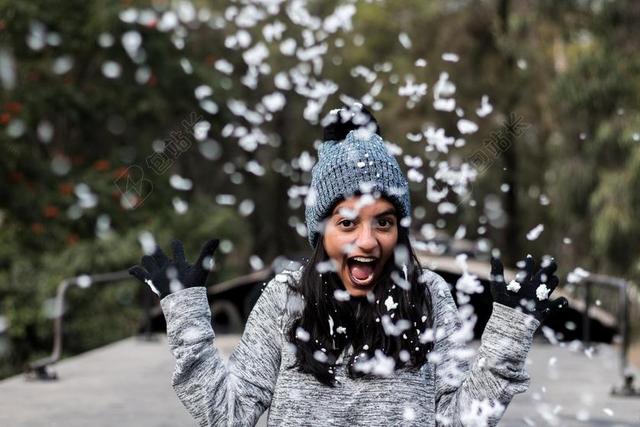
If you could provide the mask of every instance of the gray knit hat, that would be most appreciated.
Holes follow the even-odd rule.
[[[318,161],[312,170],[312,179],[309,194],[306,201],[305,217],[309,241],[312,247],[315,247],[323,230],[322,222],[330,213],[335,204],[342,199],[359,194],[379,194],[389,199],[397,209],[400,219],[411,215],[410,198],[407,180],[394,157],[389,153],[381,136],[371,131],[371,127],[351,123],[351,127],[346,126],[340,113],[344,113],[345,109],[331,111],[338,116],[328,133],[325,128],[325,140],[318,149]],[[375,125],[375,130],[379,132],[374,118],[365,108],[355,105],[368,114]],[[346,137],[334,131],[338,128],[347,133]]]

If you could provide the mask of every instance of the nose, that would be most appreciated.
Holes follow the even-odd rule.
[[[359,228],[355,243],[362,251],[366,253],[373,252],[378,244],[373,228],[371,225],[364,224]]]

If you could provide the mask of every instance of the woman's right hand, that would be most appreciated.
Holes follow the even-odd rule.
[[[213,257],[219,243],[219,239],[213,239],[204,244],[198,258],[193,265],[187,263],[182,242],[174,239],[171,244],[173,252],[173,259],[168,258],[158,245],[153,255],[146,255],[142,257],[141,262],[142,266],[136,265],[129,269],[129,273],[143,283],[147,284],[156,295],[161,299],[174,292],[189,287],[205,286],[208,274],[213,269]]]

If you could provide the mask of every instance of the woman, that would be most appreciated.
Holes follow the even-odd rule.
[[[420,267],[407,235],[411,210],[407,181],[394,158],[387,151],[376,122],[366,109],[358,105],[333,112],[334,122],[326,126],[318,162],[314,167],[305,214],[313,255],[302,269],[280,273],[266,285],[248,320],[242,339],[226,365],[216,349],[205,285],[208,270],[206,264],[217,247],[217,240],[208,241],[194,265],[187,264],[181,243],[173,241],[174,260],[167,258],[160,249],[131,269],[131,274],[156,289],[167,321],[168,342],[177,361],[172,384],[184,405],[201,426],[253,426],[264,411],[269,409],[268,424],[280,426],[317,425],[495,425],[514,395],[527,390],[529,378],[523,366],[535,331],[548,313],[567,304],[563,298],[551,302],[548,297],[558,283],[553,262],[535,272],[532,258],[528,256],[522,277],[506,286],[502,276],[502,266],[496,258],[492,262],[493,313],[485,329],[480,347],[475,355],[464,346],[470,330],[462,324],[448,286],[440,276]]]

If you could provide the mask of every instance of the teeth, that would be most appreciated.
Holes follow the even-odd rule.
[[[371,258],[363,257],[355,256],[357,257],[353,257],[352,259],[359,262],[373,262],[377,259],[375,258]]]

